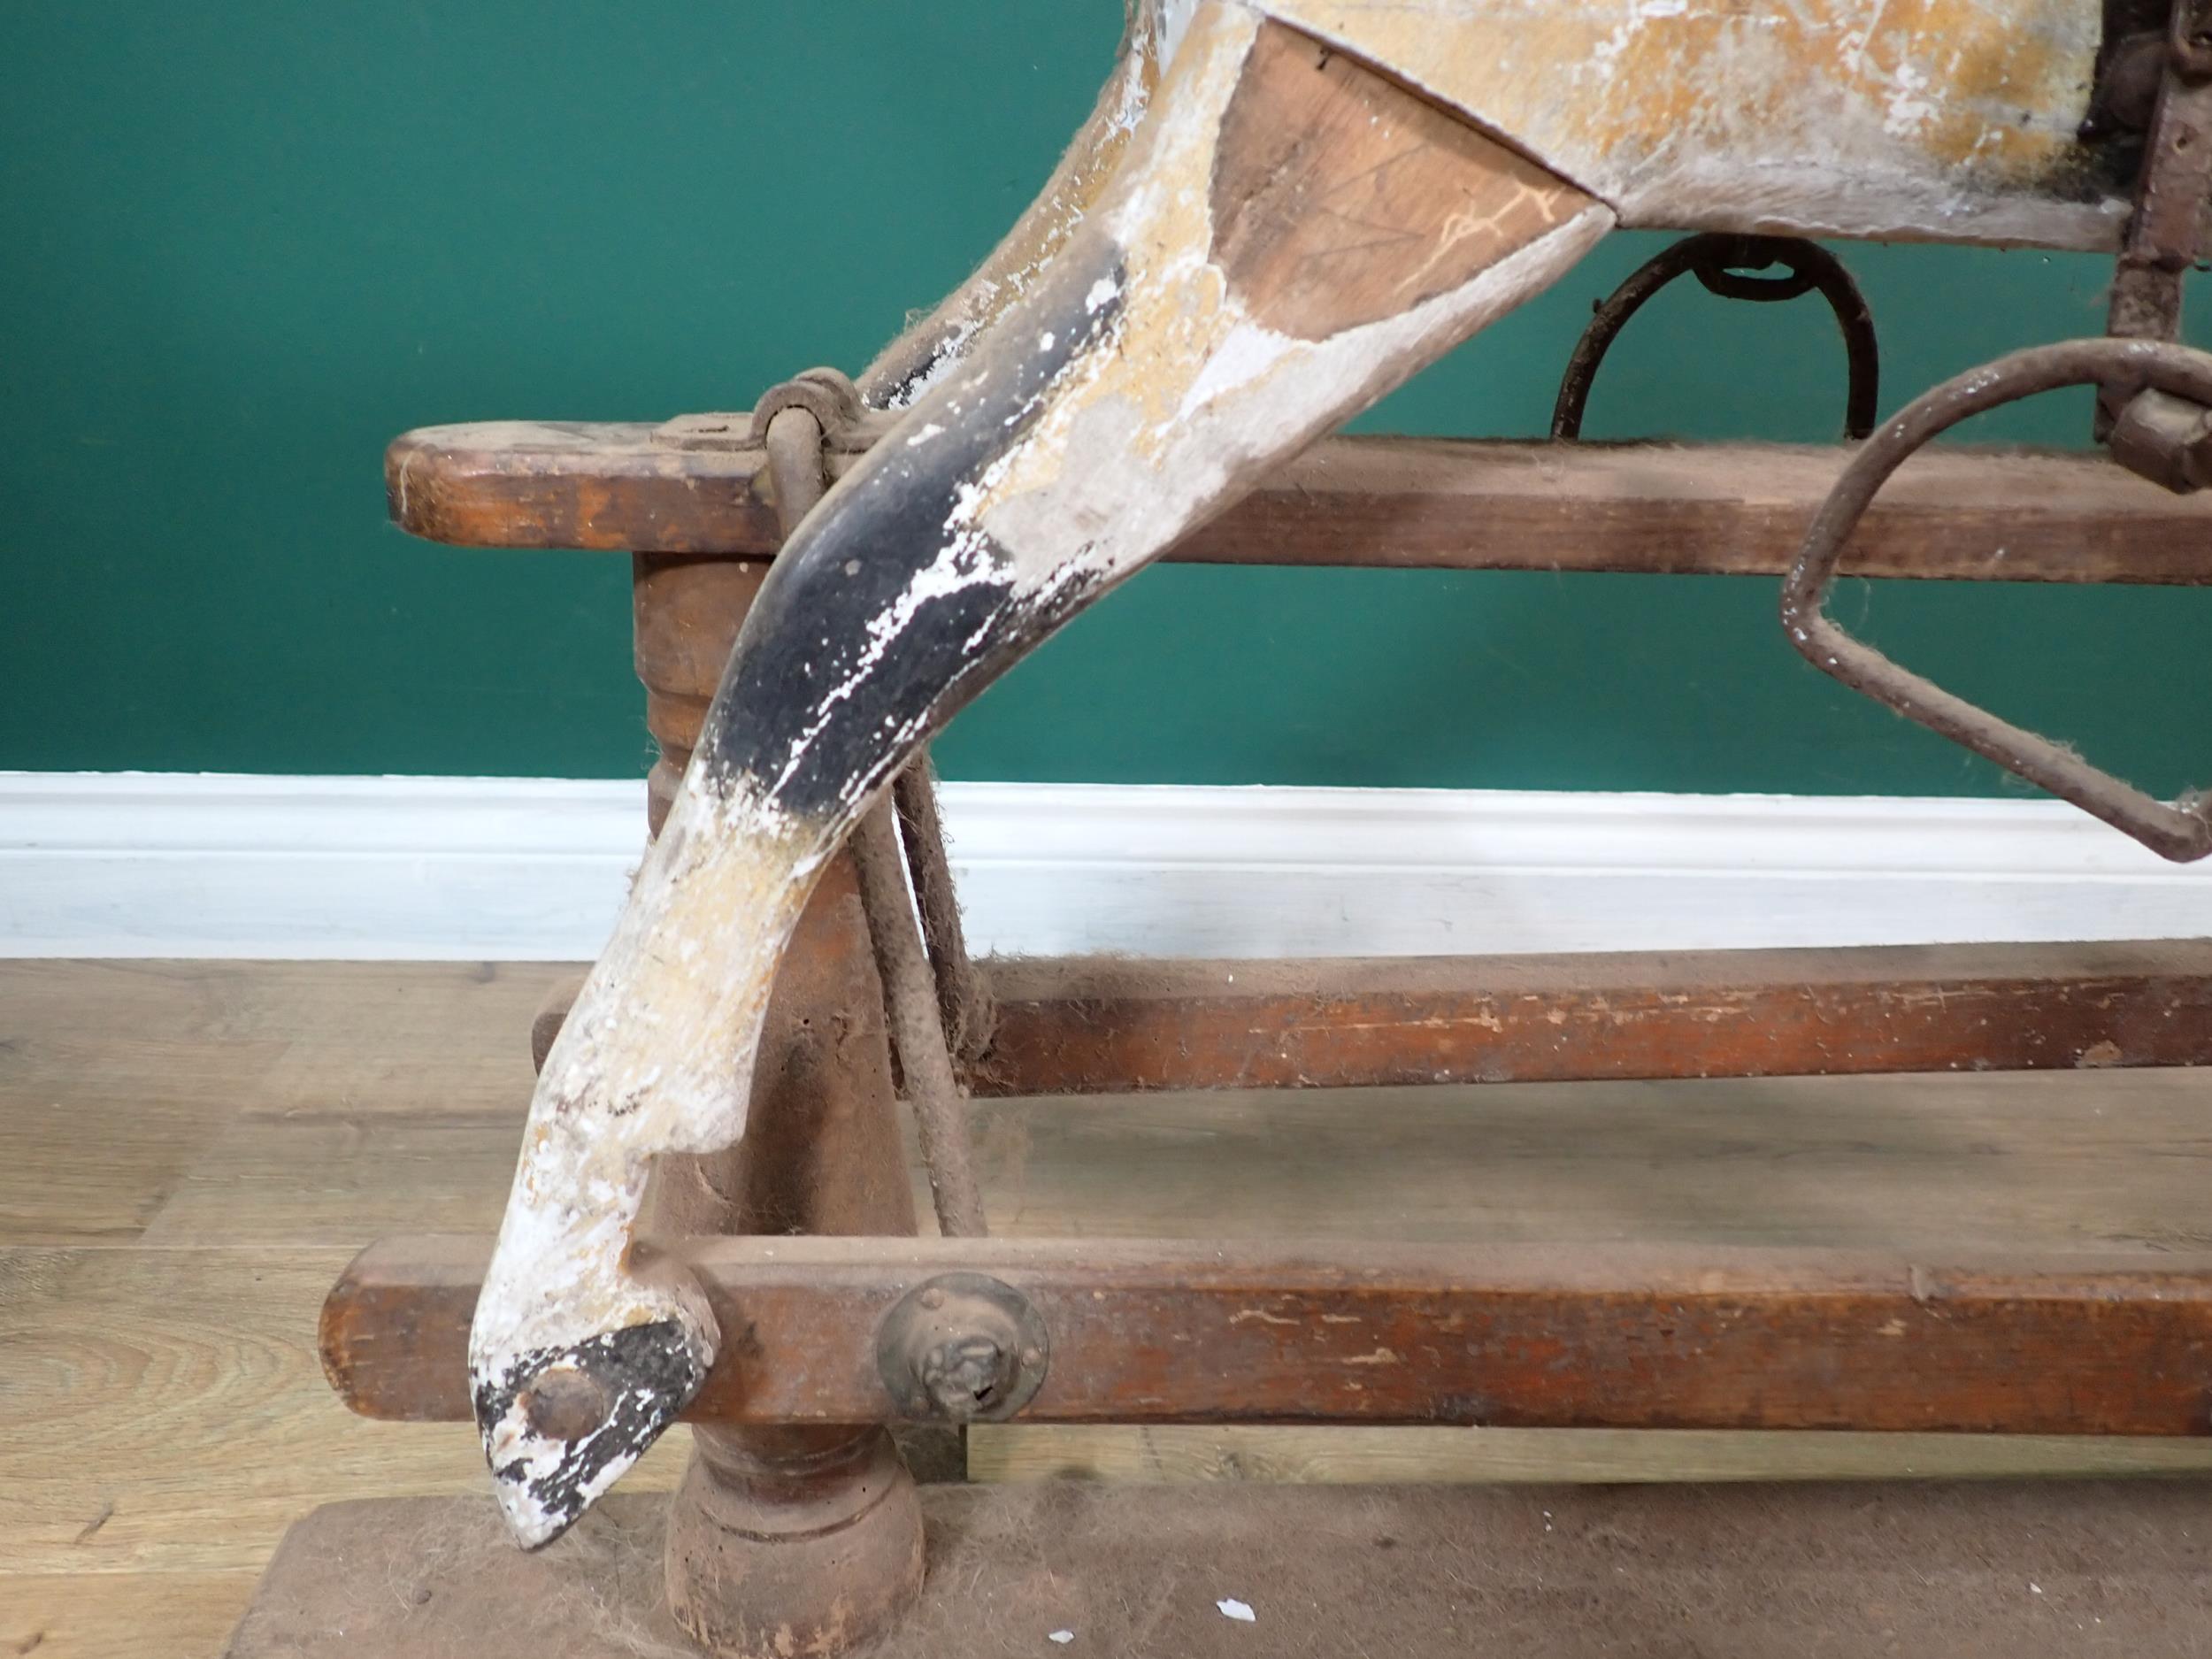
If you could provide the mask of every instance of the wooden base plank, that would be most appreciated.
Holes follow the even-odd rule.
[[[928,1569],[918,1604],[871,1653],[876,1659],[1027,1653],[1219,1655],[1390,1653],[1409,1659],[1561,1659],[1598,1653],[1866,1655],[1921,1653],[1992,1659],[2090,1653],[2162,1659],[2212,1650],[2212,1488],[2201,1483],[1625,1488],[1179,1488],[1064,1483],[925,1490]],[[616,1494],[548,1549],[526,1556],[505,1540],[487,1500],[336,1504],[307,1517],[288,1534],[227,1650],[230,1659],[398,1659],[451,1652],[485,1659],[606,1652],[651,1659],[695,1659],[697,1650],[669,1622],[660,1589],[661,1506]]]

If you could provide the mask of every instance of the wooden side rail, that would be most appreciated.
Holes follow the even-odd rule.
[[[1985,945],[1490,957],[1234,961],[1018,958],[981,964],[999,1012],[994,1044],[973,1082],[977,1094],[998,1096],[1163,1090],[2061,1069],[2212,1064],[2212,941]]]
[[[1299,959],[985,958],[978,965],[997,1010],[994,1039],[971,1080],[975,1095],[993,1098],[1188,1090],[2066,1070],[2212,1064],[2212,941],[2154,941],[2105,943],[1997,944],[1510,956]],[[541,1055],[565,1011],[557,1005],[541,1016]]]
[[[1171,561],[1217,564],[1777,575],[1790,565],[1809,521],[1849,452],[1832,446],[1559,444],[1340,436],[1317,444],[1252,495],[1165,556]],[[392,519],[418,536],[459,545],[772,557],[781,540],[760,450],[675,447],[644,424],[502,422],[419,429],[393,442],[386,461]],[[1945,447],[1915,457],[1876,502],[1844,563],[1846,572],[1865,576],[2198,585],[2212,580],[2212,493],[2172,496],[2088,452]]]
[[[1917,1431],[2168,1436],[2206,1434],[2212,1371],[2212,1256],[2134,1255],[1980,1267],[1779,1250],[1194,1243],[1184,1241],[864,1240],[787,1237],[697,1240],[686,1255],[732,1339],[690,1415],[695,1419],[767,1424],[888,1420],[904,1415],[885,1381],[878,1342],[895,1308],[941,1274],[987,1273],[1013,1289],[1034,1317],[1040,1385],[1018,1416],[1034,1422],[1267,1422]],[[326,1373],[351,1409],[384,1419],[467,1419],[465,1339],[488,1241],[426,1237],[380,1242],[353,1262],[326,1301],[320,1334]]]

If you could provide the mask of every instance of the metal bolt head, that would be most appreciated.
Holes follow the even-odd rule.
[[[547,1439],[567,1441],[579,1440],[603,1425],[612,1405],[602,1383],[580,1369],[564,1365],[549,1369],[533,1380],[518,1400],[532,1432]]]
[[[2176,494],[2189,494],[2212,482],[2212,412],[2192,402],[2155,389],[2138,392],[2123,408],[2107,441],[2113,457],[2129,469]]]
[[[1045,1328],[1034,1308],[1013,1287],[987,1275],[957,1271],[941,1275],[910,1293],[887,1313],[877,1334],[878,1374],[903,1420],[966,1422],[1004,1418],[1020,1410],[1042,1382],[1049,1350]]]
[[[915,1358],[914,1368],[918,1383],[945,1417],[963,1422],[990,1411],[1009,1394],[1018,1368],[1015,1356],[992,1332],[978,1330],[955,1334],[928,1346]]]

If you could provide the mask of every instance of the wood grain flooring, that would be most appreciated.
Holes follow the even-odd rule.
[[[370,1425],[332,1403],[313,1355],[314,1313],[333,1276],[357,1246],[387,1231],[489,1229],[499,1214],[528,1086],[527,1022],[560,966],[472,964],[0,962],[0,1656],[214,1654],[285,1525],[326,1500],[476,1490],[481,1466],[465,1426]],[[985,1103],[975,1108],[994,1228],[1020,1233],[1798,1242],[1941,1249],[2018,1247],[2157,1250],[2212,1240],[2212,1075],[2178,1072],[1590,1086]],[[971,1471],[995,1479],[1075,1473],[1145,1480],[1595,1479],[2212,1470],[2212,1445],[1920,1437],[1002,1427],[972,1437]],[[670,1486],[686,1451],[679,1435],[631,1479],[639,1489]]]

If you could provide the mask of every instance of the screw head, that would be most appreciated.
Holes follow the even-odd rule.
[[[526,1388],[518,1402],[533,1432],[548,1439],[567,1441],[580,1439],[603,1425],[612,1405],[602,1383],[583,1371],[569,1366],[557,1366],[541,1374]]]

